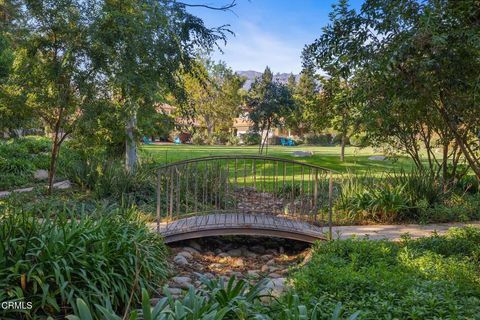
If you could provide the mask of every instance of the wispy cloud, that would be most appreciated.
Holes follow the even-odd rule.
[[[263,30],[256,24],[250,21],[241,20],[240,27],[236,32],[236,36],[230,38],[225,47],[223,47],[224,54],[216,53],[216,58],[226,61],[234,70],[250,70],[263,71],[267,65],[271,68],[273,72],[291,72],[298,73],[301,68],[301,61],[300,57],[302,48],[301,44],[292,42]]]

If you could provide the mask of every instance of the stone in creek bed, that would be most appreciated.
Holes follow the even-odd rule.
[[[281,269],[275,266],[268,266],[268,271],[271,272],[275,272]]]
[[[282,278],[282,275],[281,275],[277,273],[271,273],[267,276],[274,279],[278,278]]]
[[[267,261],[266,265],[271,266],[275,265],[275,263],[276,263],[274,259],[269,259],[271,260]]]
[[[231,264],[231,266],[236,267],[243,267],[245,265],[243,259],[236,258],[238,259],[233,260]]]
[[[211,269],[220,269],[224,267],[224,265],[219,263],[213,263],[208,266]]]
[[[242,256],[242,251],[244,251],[240,248],[236,248],[238,249],[232,249],[228,251],[227,252],[228,255],[234,257],[238,257]]]
[[[207,272],[208,273],[204,273],[203,276],[209,279],[213,279],[215,277],[214,274]]]
[[[270,293],[272,296],[277,297],[281,295],[285,290],[286,284],[286,278],[277,278],[273,279],[270,279],[265,286],[265,288],[263,292],[262,291],[263,294]]]
[[[183,251],[185,251],[191,254],[191,255],[200,254],[200,253],[197,249],[190,247],[185,247],[184,246]]]
[[[189,246],[194,249],[200,252],[202,251],[202,248],[198,242],[194,240],[190,240],[192,241],[189,241]]]
[[[182,256],[186,258],[188,260],[189,260],[193,259],[193,255],[190,253],[186,251],[181,251],[183,252],[180,252],[176,255],[178,256]]]
[[[230,257],[230,255],[228,253],[222,252],[218,254],[217,257],[224,258]]]
[[[258,278],[259,276],[259,271],[257,270],[248,270],[247,273],[247,275],[254,278]]]
[[[262,255],[260,258],[265,261],[269,260],[273,258],[273,255],[269,254],[265,254],[267,255]]]
[[[170,294],[174,296],[178,296],[182,294],[182,289],[178,288],[168,287],[167,290]]]
[[[179,287],[184,289],[188,289],[191,284],[191,278],[184,276],[176,276],[178,277],[173,277],[171,280]]]
[[[269,272],[269,266],[265,265],[264,264],[261,268],[261,272],[266,273],[264,272]]]
[[[174,262],[179,265],[184,266],[188,265],[189,264],[187,260],[184,256],[178,255],[174,257]]]

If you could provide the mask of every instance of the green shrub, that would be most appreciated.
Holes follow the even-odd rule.
[[[131,300],[140,301],[140,286],[153,291],[167,276],[165,255],[166,251],[161,236],[150,231],[132,210],[92,213],[88,216],[74,212],[45,212],[42,217],[35,213],[8,207],[0,213],[0,278],[0,301],[20,299],[34,303],[29,315],[45,315],[60,316],[70,313],[78,297],[90,303],[103,305],[107,298],[114,311],[122,312]],[[11,310],[2,310],[0,316],[18,319],[21,315]]]
[[[231,136],[231,133],[223,131],[219,131],[221,132],[217,132],[213,133],[212,140],[213,140],[213,144],[218,145],[223,145],[227,144]]]
[[[240,136],[244,144],[247,145],[256,145],[260,144],[261,140],[261,138],[260,134],[253,132],[248,132]]]
[[[415,240],[408,239],[400,244],[384,241],[350,240],[316,243],[311,261],[294,275],[295,288],[302,301],[319,300],[327,311],[333,309],[337,303],[341,302],[348,312],[362,310],[360,319],[475,319],[480,313],[480,273],[477,260],[480,244],[479,229],[466,229],[462,231],[452,231],[446,236],[435,236],[427,239]]]
[[[226,144],[229,146],[238,146],[240,143],[240,138],[236,136],[232,135],[230,135]]]
[[[18,186],[22,186],[27,184],[31,181],[31,177],[30,176],[7,173],[8,174],[0,174],[0,191],[7,190],[13,187]]]
[[[92,191],[97,199],[110,198],[116,200],[128,200],[135,204],[140,204],[155,201],[156,197],[156,189],[154,164],[146,162],[138,164],[135,172],[131,173],[126,170],[122,160],[107,160],[104,155],[84,155],[72,152],[69,157],[61,158],[59,164],[59,174],[61,174],[82,188],[87,189]]]
[[[29,159],[17,158],[13,158],[9,159],[1,157],[0,160],[0,173],[5,174],[25,175],[32,174],[35,168],[32,163]]]
[[[193,145],[203,145],[207,143],[207,137],[203,134],[199,132],[195,132],[192,136],[191,140]]]
[[[455,198],[464,199],[465,195],[459,196],[451,191],[445,192],[441,183],[428,171],[414,170],[410,172],[401,171],[377,176],[369,174],[359,175],[347,174],[339,183],[339,193],[335,205],[338,212],[354,221],[394,222],[407,221],[435,222],[460,221],[473,219],[475,210],[470,210],[470,206],[464,200],[460,206],[448,202]],[[460,211],[466,211],[465,215]]]
[[[315,145],[330,145],[332,140],[332,136],[329,134],[318,134],[320,135],[314,134],[310,134],[305,136],[305,142],[306,144]]]
[[[48,169],[50,156],[49,157],[50,145],[49,139],[42,137],[32,137],[27,137],[9,140],[5,142],[0,142],[0,190],[9,189],[35,183],[33,182],[33,172],[38,169]]]

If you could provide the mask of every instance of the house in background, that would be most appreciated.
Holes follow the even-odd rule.
[[[162,104],[157,107],[157,111],[171,116],[175,118],[175,124],[178,130],[182,132],[182,136],[184,137],[193,133],[191,128],[200,129],[203,127],[199,123],[195,118],[193,121],[189,121],[181,117],[175,115],[176,107],[168,104]],[[234,118],[233,125],[230,130],[233,135],[238,137],[242,140],[242,136],[250,132],[254,125],[252,121],[249,118],[248,110],[244,109],[238,117]],[[268,138],[272,139],[276,137],[285,137],[292,138],[292,132],[283,128],[279,127],[271,129],[268,133]]]

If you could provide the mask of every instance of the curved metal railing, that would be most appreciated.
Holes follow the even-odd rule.
[[[157,230],[160,231],[160,225],[164,233],[174,233],[176,229],[194,227],[182,225],[177,221],[197,221],[194,223],[217,223],[220,227],[223,221],[227,226],[227,219],[211,219],[212,216],[224,217],[234,214],[271,216],[283,218],[283,221],[298,220],[320,227],[328,226],[331,236],[333,188],[333,170],[293,160],[275,157],[246,155],[225,155],[204,157],[184,160],[163,165],[157,170]],[[193,216],[198,217],[205,216],[205,219],[184,219]]]

